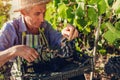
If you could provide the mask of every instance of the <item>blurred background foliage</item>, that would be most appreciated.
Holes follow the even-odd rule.
[[[12,5],[8,2],[11,0],[0,0],[0,29],[2,27],[3,23],[4,23],[8,20],[10,16],[9,13],[11,6]]]

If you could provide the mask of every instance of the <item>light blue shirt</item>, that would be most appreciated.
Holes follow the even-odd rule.
[[[0,32],[0,49],[1,51],[6,49],[15,45],[21,44],[22,38],[22,32],[27,31],[27,28],[25,24],[24,20],[22,16],[20,16],[20,17],[14,20],[8,22],[4,24]],[[46,21],[43,23],[42,23],[41,27],[45,28],[44,29],[44,33],[46,37],[47,41],[48,39],[49,46],[55,49],[56,48],[60,47],[60,44],[62,36],[61,33],[58,32],[52,28],[50,24]]]

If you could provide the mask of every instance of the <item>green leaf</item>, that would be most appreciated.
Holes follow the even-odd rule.
[[[77,26],[77,28],[81,31],[83,28],[80,24],[78,19],[75,18],[74,21],[73,25],[76,26]]]
[[[110,24],[112,23],[106,23],[106,27],[107,26],[109,30],[105,33],[104,32],[104,37],[109,43],[113,44],[114,43],[116,39],[120,38],[120,34],[119,36],[120,32],[120,31],[116,30],[117,29]]]
[[[88,17],[91,21],[96,22],[98,20],[98,16],[96,10],[94,8],[90,7],[89,9],[88,7]]]
[[[111,6],[112,6],[114,1],[116,0],[107,0],[110,7]]]
[[[108,31],[104,34],[104,38],[111,44],[113,44],[113,42],[114,42],[116,38],[114,34],[110,31]]]
[[[103,31],[104,31],[106,27],[106,23],[102,23],[100,28],[102,32]]]
[[[62,0],[62,3],[68,4],[70,2],[67,0]],[[72,0],[71,1],[72,3]]]
[[[99,52],[100,54],[105,55],[106,54],[106,50],[104,49],[100,49]]]
[[[67,18],[68,22],[73,23],[75,15],[73,12],[73,9],[72,8],[68,8],[66,12],[67,14]]]
[[[83,17],[85,13],[84,14],[84,10],[82,10],[81,6],[78,6],[78,7],[75,12],[76,16],[81,17]]]
[[[83,26],[86,26],[87,25],[87,21],[83,18],[85,17],[76,17],[78,18],[74,18],[74,23],[77,24],[81,25],[83,29]]]
[[[87,33],[91,32],[91,30],[90,26],[92,23],[93,22],[88,22],[87,25],[82,29],[85,30],[86,34]]]
[[[120,38],[119,38],[115,40],[114,45],[115,47],[119,49],[120,47]]]
[[[51,3],[47,5],[47,9],[45,15],[45,19],[49,21],[54,18],[52,17],[56,15],[54,13],[56,12],[56,8],[51,4],[53,3]],[[53,10],[53,8],[54,8],[54,9]]]
[[[120,14],[120,6],[116,11],[117,14]]]
[[[8,0],[7,1],[5,0],[4,1],[6,1],[6,5],[3,4],[3,1],[4,0],[0,0],[0,29],[2,27],[5,22],[9,19],[9,13],[11,6],[11,4],[7,2],[10,0]]]
[[[118,22],[116,22],[115,25],[116,30],[119,30],[120,32],[120,21]]]
[[[58,22],[57,21],[57,16],[54,16],[52,25],[55,30],[57,27]]]
[[[58,7],[58,3],[59,4],[61,0],[53,0],[53,3],[55,7]]]
[[[88,3],[91,4],[96,4],[100,2],[102,0],[89,0]]]
[[[66,19],[67,17],[67,13],[66,12],[68,8],[64,3],[62,3],[57,6],[59,6],[57,10],[58,14],[61,18]]]
[[[77,3],[81,2],[83,0],[76,0]]]
[[[98,6],[98,11],[99,15],[100,15],[106,12],[107,5],[105,1],[106,0],[102,0],[98,3],[97,8]]]
[[[108,22],[107,24],[106,22],[106,25],[110,31],[114,33],[115,31],[115,29],[112,24]]]

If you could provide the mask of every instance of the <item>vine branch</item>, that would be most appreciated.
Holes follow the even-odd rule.
[[[92,79],[94,76],[94,70],[96,58],[97,48],[99,37],[100,28],[102,20],[102,16],[99,16],[99,21],[98,26],[96,30],[95,37],[94,47],[93,52],[93,72],[91,72],[90,80],[92,80]]]

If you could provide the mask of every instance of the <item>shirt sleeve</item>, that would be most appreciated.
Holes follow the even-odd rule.
[[[45,34],[48,40],[49,46],[54,49],[59,48],[60,48],[61,41],[62,37],[62,34],[54,29],[52,27],[48,22],[47,25],[45,29]]]
[[[0,50],[4,50],[14,45],[16,36],[16,32],[13,26],[12,27],[12,23],[5,23],[0,31]]]

